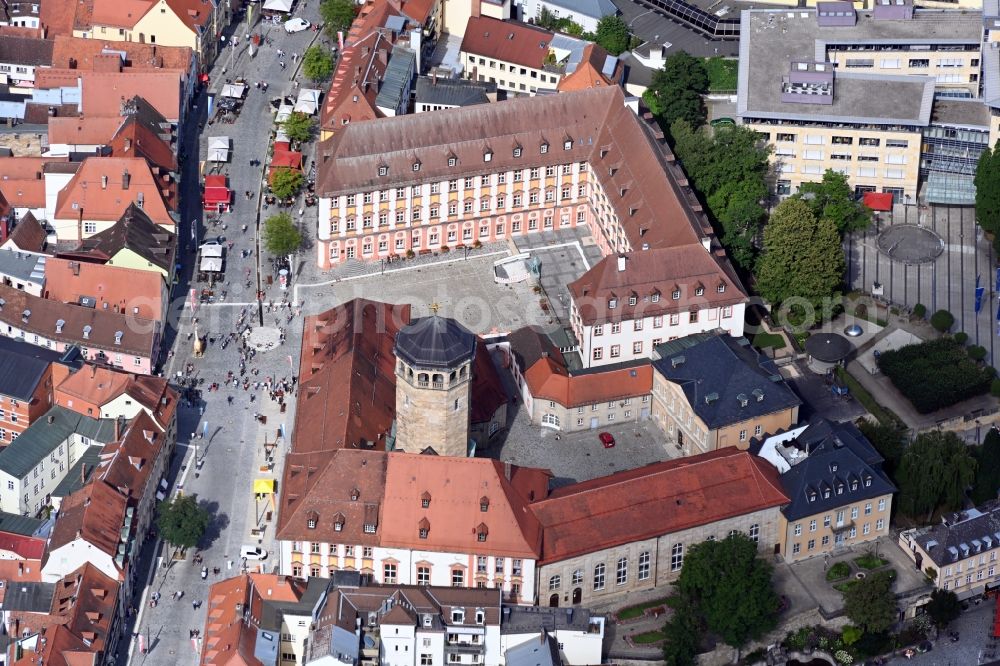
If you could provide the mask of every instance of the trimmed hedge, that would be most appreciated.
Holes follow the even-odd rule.
[[[926,316],[926,306],[919,303],[914,306],[912,310],[913,316],[922,319]]]
[[[996,372],[992,367],[980,367],[970,356],[966,349],[952,338],[942,338],[883,353],[880,357],[878,363],[881,370],[920,413],[928,413],[954,404],[989,391]]]
[[[959,332],[954,335],[955,341],[961,345],[965,345],[968,341],[969,337],[967,333],[963,332]]]
[[[941,309],[935,312],[931,317],[930,322],[933,327],[940,332],[944,333],[949,331],[954,324],[955,320],[953,315],[949,311]]]

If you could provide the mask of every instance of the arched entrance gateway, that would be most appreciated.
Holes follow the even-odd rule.
[[[549,601],[549,606],[554,608],[558,608],[559,604],[559,594],[551,594]]]

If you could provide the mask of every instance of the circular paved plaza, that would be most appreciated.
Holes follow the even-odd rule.
[[[880,251],[895,260],[909,265],[933,262],[944,251],[944,241],[939,235],[927,228],[912,224],[894,224],[884,228],[877,237],[877,244]]]

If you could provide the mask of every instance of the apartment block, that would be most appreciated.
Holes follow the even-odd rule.
[[[542,28],[523,23],[500,20],[484,16],[470,17],[464,35],[460,52],[461,61],[466,77],[472,80],[496,84],[499,89],[512,93],[534,94],[539,90],[556,90],[564,71],[550,55],[554,33]]]
[[[776,171],[774,190],[779,196],[794,193],[803,182],[819,180],[828,167],[847,175],[858,193],[877,191],[893,194],[898,202],[915,201],[922,183],[928,183],[928,200],[944,203],[968,203],[974,164],[988,139],[988,115],[979,103],[956,106],[952,103],[979,98],[981,61],[982,17],[979,13],[915,9],[909,0],[879,0],[872,9],[860,11],[847,2],[819,2],[814,9],[778,10],[746,10],[741,13],[740,67],[737,111],[741,122],[756,130],[774,149],[772,158]]]
[[[997,521],[1000,516],[1000,501],[993,500],[975,508],[943,516],[941,524],[932,527],[906,530],[899,534],[899,545],[914,562],[915,567],[931,578],[937,588],[954,592],[961,600],[982,593],[987,589],[996,585],[998,573],[997,561],[1000,550],[1000,532],[997,528]]]

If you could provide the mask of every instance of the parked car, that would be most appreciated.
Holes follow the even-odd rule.
[[[599,434],[599,438],[604,448],[608,449],[614,447],[616,443],[614,438],[609,432],[603,432]]]
[[[243,545],[240,553],[242,558],[249,560],[262,560],[266,559],[268,554],[267,551],[257,546],[247,545]]]
[[[284,23],[284,28],[287,33],[297,33],[308,29],[311,27],[311,23],[301,18],[292,18]]]

